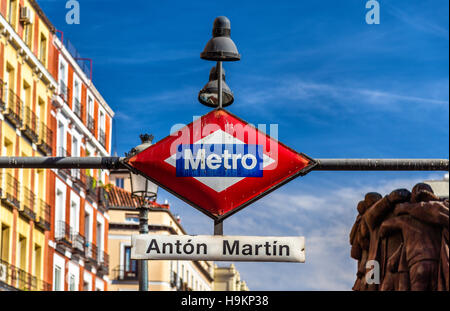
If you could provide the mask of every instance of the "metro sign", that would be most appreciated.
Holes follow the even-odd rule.
[[[221,220],[231,215],[296,177],[305,175],[318,163],[304,154],[298,153],[225,110],[220,108],[212,111],[155,144],[135,155],[130,157],[125,160],[126,165],[135,172],[141,174],[158,185],[214,219]]]

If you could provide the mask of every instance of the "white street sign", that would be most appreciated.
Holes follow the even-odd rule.
[[[196,236],[188,235],[133,235],[132,240],[131,259],[138,259],[165,260],[197,260],[220,261],[257,261],[280,262],[305,262],[305,241],[304,237],[273,237],[251,236],[212,236],[200,235]]]

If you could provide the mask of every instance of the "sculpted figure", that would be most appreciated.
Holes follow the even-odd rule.
[[[430,186],[421,182],[413,187],[411,194],[407,189],[399,189],[384,197],[372,202],[370,206],[365,206],[366,199],[358,204],[358,215],[350,236],[350,242],[352,246],[351,256],[358,260],[358,267],[357,278],[353,290],[449,290],[449,252],[448,245],[449,211],[448,200],[444,201],[435,196]],[[379,263],[380,269],[379,284],[369,284],[365,278],[367,271],[365,264],[369,260],[375,260]]]

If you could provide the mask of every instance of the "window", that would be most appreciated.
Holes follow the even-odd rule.
[[[138,225],[139,221],[139,216],[134,214],[125,214],[125,220],[126,222],[137,223]]]
[[[17,257],[18,261],[18,266],[23,270],[27,270],[27,240],[24,236],[20,235],[19,236],[19,243],[17,251],[18,251]]]
[[[72,156],[77,157],[81,156],[79,154],[79,146],[78,139],[74,136],[72,136],[72,153],[71,151]]]
[[[71,203],[70,214],[70,225],[74,233],[78,233],[79,232],[78,215],[78,205],[76,202],[72,201]]]
[[[41,272],[42,254],[42,249],[39,245],[35,245],[34,250],[34,257],[35,261],[34,270],[34,274],[37,278],[41,278]]]
[[[15,0],[10,0],[9,2],[8,19],[9,24],[10,24],[14,29],[16,24],[17,6],[17,1]]]
[[[62,157],[66,156],[65,143],[65,130],[64,125],[62,122],[58,122],[57,133],[57,156],[62,156]]]
[[[71,274],[70,274],[69,281],[69,291],[74,291],[76,290],[75,281],[75,275]]]
[[[120,188],[124,189],[124,178],[116,178],[115,181],[115,185]]]
[[[97,223],[97,238],[98,256],[98,260],[101,262],[103,262],[103,227],[102,223],[98,222]]]
[[[90,242],[91,238],[90,229],[91,224],[90,215],[89,213],[85,212],[84,221],[84,231],[86,242]]]
[[[55,226],[56,230],[55,233],[55,237],[59,238],[64,237],[65,231],[64,223],[65,221],[65,199],[63,191],[59,189],[56,190],[55,209]]]
[[[28,23],[24,25],[24,40],[27,45],[31,48],[32,48],[32,32],[33,28],[31,23]]]
[[[84,281],[83,282],[83,291],[90,291],[91,289],[90,284],[88,282]]]
[[[10,228],[4,224],[2,222],[1,227],[1,235],[0,254],[0,259],[4,261],[9,262],[9,251],[10,247],[9,246],[10,232]]]
[[[46,65],[46,61],[47,45],[47,41],[46,37],[42,34],[41,33],[40,42],[40,51],[39,58],[41,62],[45,65]]]
[[[59,291],[63,290],[61,285],[61,276],[62,276],[61,272],[62,270],[60,266],[55,265],[54,270],[54,291]]]
[[[124,251],[124,278],[132,278],[137,276],[137,261],[132,259],[131,258],[131,246],[125,246]]]

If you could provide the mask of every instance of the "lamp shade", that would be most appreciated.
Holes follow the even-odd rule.
[[[213,26],[213,37],[209,40],[200,56],[202,59],[214,61],[235,61],[240,60],[240,54],[239,54],[236,46],[230,37],[231,30],[230,23],[229,19],[224,16],[220,16],[215,19]]]
[[[218,73],[215,66],[210,71],[209,81],[200,91],[198,95],[198,99],[200,103],[209,107],[214,107],[212,108],[218,107]],[[222,70],[222,106],[225,107],[231,105],[234,101],[234,96],[231,90],[228,86],[225,81],[225,70]]]
[[[133,196],[137,196],[146,199],[151,199],[156,197],[158,189],[157,185],[149,181],[148,179],[141,175],[130,172],[131,187],[132,193]]]
[[[146,199],[151,199],[156,198],[158,186],[154,184],[142,175],[136,174],[130,171],[131,191],[132,195],[140,197]],[[153,135],[144,134],[140,136],[142,142],[138,147],[133,148],[132,153],[136,154],[146,149],[152,145]]]

